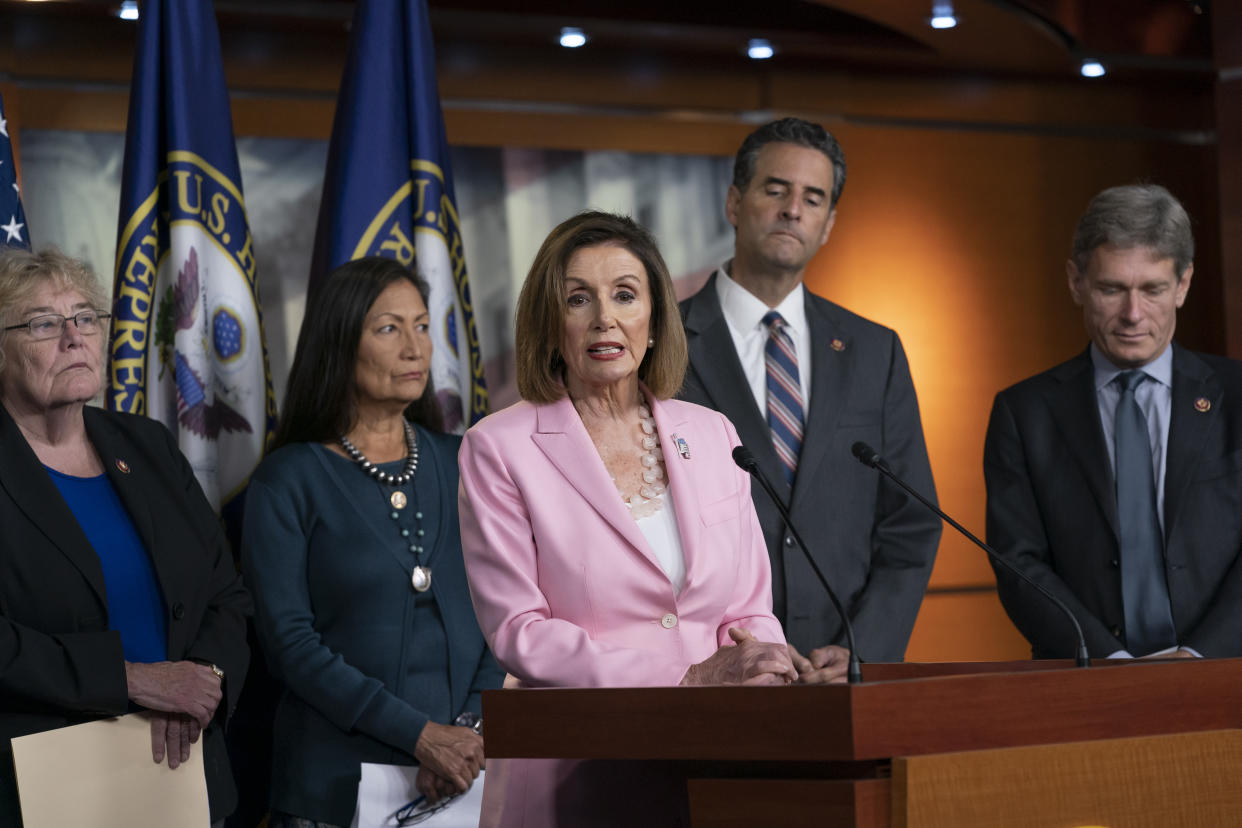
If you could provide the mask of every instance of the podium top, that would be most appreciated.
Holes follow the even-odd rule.
[[[486,749],[488,757],[814,762],[879,760],[900,756],[1242,727],[1242,659],[1110,662],[1109,666],[1075,669],[1070,661],[972,664],[865,664],[863,685],[768,687],[571,688],[485,691]]]

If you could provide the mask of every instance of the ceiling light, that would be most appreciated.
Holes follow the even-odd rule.
[[[580,28],[572,27],[564,27],[561,29],[559,42],[562,47],[569,48],[578,48],[586,44],[587,38]]]
[[[1093,59],[1084,59],[1080,68],[1080,72],[1083,77],[1094,78],[1101,77],[1106,74],[1106,70],[1102,63]]]
[[[749,58],[757,60],[764,60],[773,57],[775,53],[774,49],[771,44],[767,39],[757,38],[753,38],[748,41],[747,54]]]
[[[931,16],[928,21],[930,26],[935,29],[945,29],[954,28],[958,23],[951,0],[935,0],[932,5],[932,11]]]
[[[124,20],[135,20],[139,19],[139,10],[137,0],[123,0],[120,7],[116,13],[118,17]]]

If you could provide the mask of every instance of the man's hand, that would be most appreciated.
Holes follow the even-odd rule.
[[[1184,648],[1179,647],[1178,649],[1168,652],[1155,653],[1140,657],[1143,660],[1150,659],[1154,660],[1175,659],[1179,658],[1192,659],[1197,657],[1194,653]]]
[[[142,663],[125,662],[128,698],[137,704],[154,711],[177,714],[184,713],[193,719],[200,728],[205,728],[210,722],[222,698],[222,682],[209,667],[189,661]]]
[[[788,644],[789,655],[798,673],[795,683],[800,684],[845,683],[849,659],[849,651],[845,648],[835,645],[828,645],[812,650],[808,657],[801,655],[792,644]]]

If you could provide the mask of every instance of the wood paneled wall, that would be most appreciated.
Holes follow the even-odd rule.
[[[1065,286],[1064,265],[1075,220],[1091,195],[1103,187],[1145,179],[1164,183],[1183,199],[1195,220],[1199,249],[1194,286],[1178,334],[1192,348],[1225,350],[1213,88],[1203,81],[1155,83],[788,69],[744,63],[640,65],[550,48],[546,54],[442,49],[439,78],[450,142],[465,144],[732,155],[744,135],[766,114],[802,114],[825,122],[845,147],[851,171],[832,238],[812,264],[807,283],[814,290],[899,331],[911,361],[942,507],[982,535],[984,516],[982,442],[992,398],[999,389],[1076,354],[1086,344],[1082,326]],[[134,27],[119,21],[77,21],[0,12],[0,75],[12,122],[21,128],[123,131]],[[345,33],[226,30],[222,34],[238,135],[328,138],[346,44]],[[914,660],[1024,658],[1030,652],[999,606],[990,569],[979,551],[949,531],[944,536],[932,583],[907,657]]]

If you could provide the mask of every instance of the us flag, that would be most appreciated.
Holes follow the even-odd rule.
[[[8,124],[5,116],[2,96],[0,96],[0,245],[30,248],[30,243],[25,216],[22,206]]]

